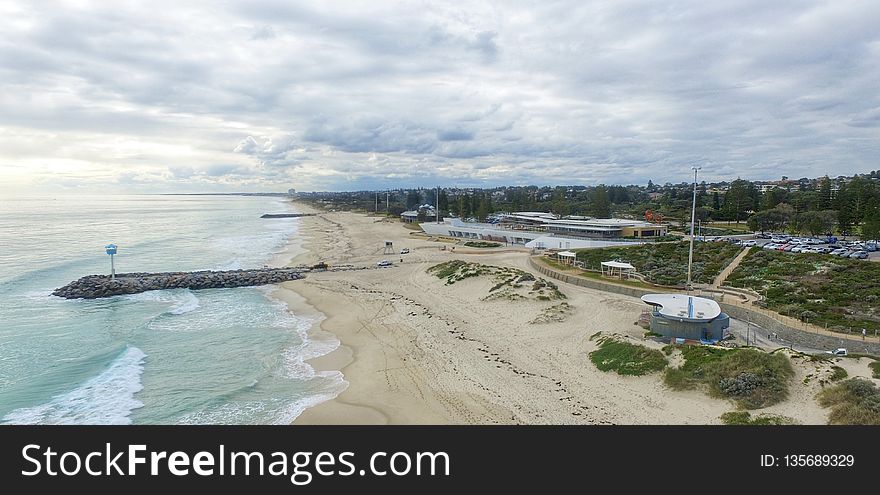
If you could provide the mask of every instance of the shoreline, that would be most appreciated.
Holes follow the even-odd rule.
[[[337,316],[331,305],[321,303],[316,295],[303,286],[282,283],[275,285],[276,289],[272,291],[271,297],[284,302],[291,313],[316,319],[307,332],[307,337],[312,343],[331,342],[336,345],[329,353],[305,360],[317,373],[337,371],[343,374],[344,388],[332,398],[307,407],[294,419],[292,424],[388,424],[388,417],[377,409],[364,405],[348,404],[338,399],[339,395],[349,388],[350,384],[345,374],[345,370],[355,359],[353,349],[341,341],[336,333],[326,328],[334,325]],[[303,214],[296,236],[273,260],[273,266],[290,266],[315,263],[320,260],[311,249],[317,243],[315,226],[305,222],[321,212],[307,205],[296,203],[296,209]],[[352,418],[359,418],[359,421],[352,422]],[[315,408],[320,408],[316,414]]]

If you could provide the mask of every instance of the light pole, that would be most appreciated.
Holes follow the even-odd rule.
[[[697,171],[701,169],[701,167],[694,166],[692,168],[694,172],[693,198],[692,209],[689,255],[688,264],[686,289],[688,293],[692,290],[692,265],[693,257],[694,237],[695,215],[697,184]]]
[[[111,279],[115,279],[115,273],[114,256],[117,252],[117,245],[113,244],[105,245],[105,250],[108,255],[110,255],[111,263]]]

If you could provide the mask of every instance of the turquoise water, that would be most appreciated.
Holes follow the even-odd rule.
[[[288,423],[307,406],[333,396],[345,386],[340,373],[315,373],[303,360],[328,352],[333,344],[309,343],[305,333],[315,321],[289,313],[284,305],[270,297],[273,287],[224,289],[156,291],[97,300],[66,300],[52,296],[50,291],[86,274],[109,272],[109,259],[102,247],[111,242],[119,245],[116,272],[251,268],[266,265],[295,234],[299,219],[258,219],[262,213],[292,211],[292,205],[279,198],[223,196],[138,196],[15,198],[0,201],[0,422],[58,424],[149,424],[206,423],[243,424]]]

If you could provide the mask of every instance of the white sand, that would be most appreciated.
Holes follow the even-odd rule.
[[[494,283],[486,277],[469,278],[450,285],[425,271],[430,266],[453,258],[528,270],[528,253],[518,250],[479,250],[456,247],[456,252],[439,248],[448,244],[425,240],[399,223],[355,213],[326,213],[303,219],[301,230],[307,252],[294,258],[293,263],[310,263],[321,259],[333,265],[348,263],[373,266],[380,259],[391,259],[395,267],[343,272],[311,273],[303,280],[284,283],[276,295],[288,302],[296,313],[321,311],[326,316],[314,338],[338,338],[343,344],[332,354],[310,361],[319,370],[342,370],[350,386],[336,398],[304,411],[295,424],[715,424],[722,413],[737,409],[732,402],[711,398],[699,391],[675,392],[664,387],[659,373],[643,377],[624,377],[596,370],[587,356],[596,346],[588,338],[597,331],[624,334],[641,341],[643,330],[635,325],[644,303],[634,298],[558,283],[574,312],[563,322],[529,324],[541,310],[558,301],[481,301]],[[802,384],[808,366],[796,361],[799,376],[793,381],[790,400],[762,411],[785,415],[805,424],[825,424],[828,413],[815,402],[816,382]],[[413,251],[408,255],[382,255],[385,239],[393,240],[396,253],[406,246]]]

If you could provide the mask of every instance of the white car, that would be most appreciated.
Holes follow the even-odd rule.
[[[403,248],[400,253],[401,254],[408,254],[410,253],[410,249],[408,248]]]
[[[847,349],[843,348],[838,348],[832,351],[825,351],[826,354],[829,354],[835,356],[846,356],[847,354]]]
[[[383,267],[392,266],[392,262],[389,260],[382,260],[376,263],[378,267]]]
[[[746,240],[741,243],[741,245],[744,247],[750,247],[758,245],[756,244],[758,243],[754,240]]]

